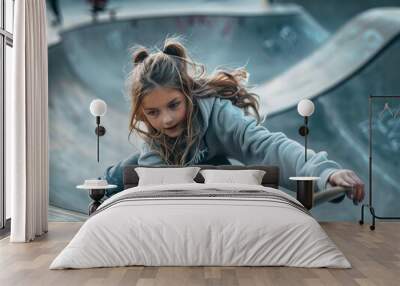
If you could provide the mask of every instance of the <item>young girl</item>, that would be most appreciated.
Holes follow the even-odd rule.
[[[124,166],[133,164],[146,165],[178,165],[182,166],[204,164],[229,164],[228,158],[233,158],[247,165],[277,165],[280,169],[280,181],[282,186],[293,189],[293,182],[289,181],[289,176],[320,176],[317,186],[319,190],[323,190],[328,182],[334,186],[353,187],[353,192],[346,194],[356,203],[364,199],[364,184],[352,170],[343,170],[336,162],[327,159],[327,153],[307,150],[308,162],[304,161],[304,147],[295,141],[289,139],[281,132],[271,132],[260,124],[257,96],[249,92],[246,87],[248,73],[243,69],[237,69],[232,71],[218,70],[211,75],[207,75],[203,66],[190,60],[184,47],[178,40],[169,38],[165,42],[163,50],[150,53],[145,47],[137,48],[133,54],[133,70],[130,82],[131,109],[130,124],[130,134],[134,131],[144,138],[143,150],[114,165],[107,168],[104,178],[110,183],[118,185],[117,192],[123,189],[122,175]]]

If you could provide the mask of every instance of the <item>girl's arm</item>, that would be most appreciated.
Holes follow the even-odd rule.
[[[103,179],[107,180],[108,183],[111,184],[117,185],[117,188],[112,189],[108,189],[106,192],[106,196],[109,197],[116,193],[117,193],[123,190],[123,170],[125,166],[130,165],[137,165],[138,163],[139,153],[134,153],[127,158],[120,161],[117,164],[107,167],[104,173],[103,178]]]
[[[103,176],[103,179],[107,180],[108,183],[117,185],[117,188],[106,190],[106,196],[110,197],[110,196],[123,190],[124,185],[123,184],[123,171],[125,166],[130,165],[142,165],[146,166],[153,165],[165,165],[165,163],[157,153],[148,149],[147,144],[143,144],[142,152],[138,153],[134,153],[127,158],[120,161],[117,164],[107,167]]]
[[[138,159],[138,163],[139,165],[148,166],[162,165],[166,165],[165,161],[161,158],[159,154],[153,150],[151,150],[148,144],[144,142],[142,146],[142,150]]]
[[[256,119],[250,116],[245,116],[242,110],[232,104],[230,100],[216,98],[211,114],[209,130],[213,133],[211,138],[215,138],[217,142],[208,142],[218,148],[218,153],[237,159],[246,165],[258,164],[267,165],[277,165],[280,169],[280,185],[290,189],[295,189],[295,182],[288,180],[292,176],[318,176],[320,179],[317,184],[319,190],[325,189],[329,176],[334,172],[342,168],[339,164],[327,158],[327,151],[315,153],[312,149],[307,149],[307,163],[305,163],[304,152],[304,146],[295,141],[288,138],[281,132],[270,132],[266,127],[256,124]]]

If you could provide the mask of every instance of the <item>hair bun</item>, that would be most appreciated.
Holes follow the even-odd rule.
[[[175,56],[183,58],[186,58],[186,53],[185,49],[180,43],[175,41],[167,40],[164,46],[163,53],[167,54],[168,55]]]
[[[145,48],[140,48],[135,52],[134,53],[132,57],[134,64],[137,64],[143,62],[149,55],[149,54]]]

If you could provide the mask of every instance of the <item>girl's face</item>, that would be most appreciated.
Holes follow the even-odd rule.
[[[178,137],[185,129],[186,115],[187,106],[186,105],[186,99],[183,93],[178,90],[170,88],[157,88],[144,96],[142,103],[143,114],[152,127],[172,138]]]

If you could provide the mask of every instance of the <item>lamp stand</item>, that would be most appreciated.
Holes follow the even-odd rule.
[[[305,162],[307,162],[307,135],[309,134],[308,123],[308,116],[305,116],[304,119],[304,125],[299,128],[299,134],[304,137],[305,137]]]
[[[99,162],[99,137],[104,135],[106,133],[106,129],[102,126],[100,124],[100,116],[96,116],[96,122],[97,126],[95,130],[95,134],[97,135],[97,162]]]

